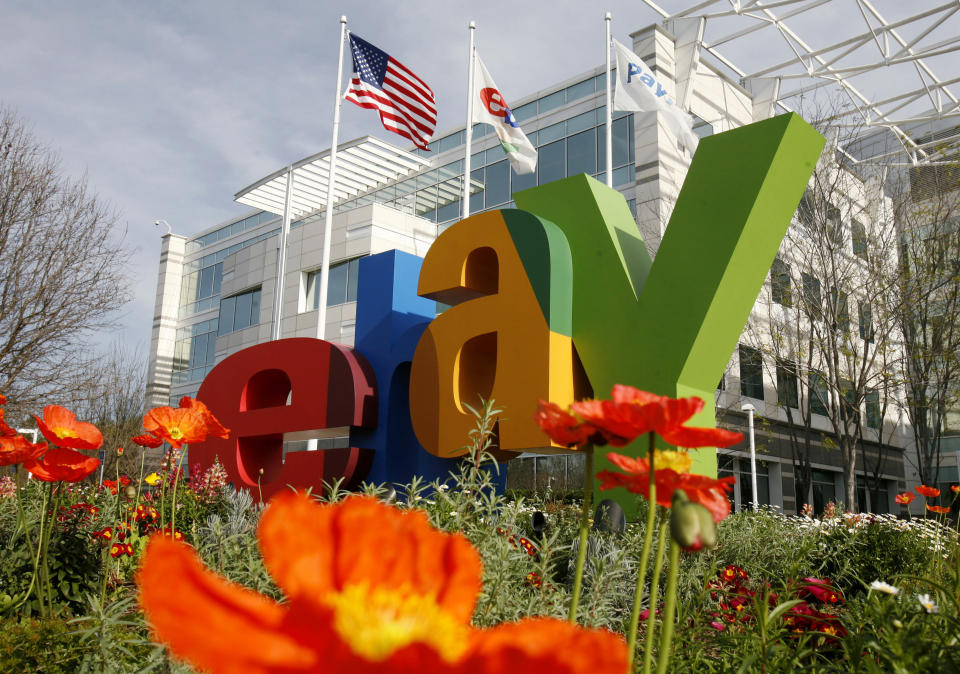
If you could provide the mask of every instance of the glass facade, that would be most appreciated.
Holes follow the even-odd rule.
[[[524,132],[538,150],[537,168],[534,174],[519,175],[512,171],[500,145],[471,154],[470,213],[512,206],[512,193],[580,173],[585,173],[605,181],[605,148],[606,138],[605,107],[601,106],[555,123],[538,131]],[[419,216],[436,223],[443,229],[462,217],[463,174],[464,163],[461,158],[437,168],[431,169],[363,196],[339,203],[334,212],[343,212],[371,203],[383,203],[397,210]],[[635,178],[632,113],[618,112],[614,114],[612,146],[614,187],[632,186]],[[433,143],[442,152],[465,143],[463,131]],[[457,140],[459,144],[448,147],[449,139]]]
[[[327,307],[356,301],[359,272],[359,262],[361,258],[356,258],[351,260],[331,265],[328,280]],[[308,272],[306,284],[307,290],[306,302],[308,310],[317,310],[319,306],[319,298],[320,270]]]
[[[196,252],[205,247],[232,236],[254,228],[279,217],[271,213],[261,212],[256,213],[236,222],[229,224],[187,242],[185,251],[189,254]]]
[[[279,233],[280,229],[275,229],[185,263],[181,286],[179,317],[183,318],[218,307],[220,303],[220,288],[223,274],[222,261],[229,255]],[[246,222],[255,216],[240,222]],[[216,232],[230,229],[224,228]]]
[[[224,299],[220,302],[219,335],[223,335],[255,325],[259,324],[261,289],[257,288]]]
[[[215,361],[215,347],[218,325],[218,319],[215,318],[177,329],[174,351],[172,385],[179,385],[189,382],[202,380],[214,365]]]

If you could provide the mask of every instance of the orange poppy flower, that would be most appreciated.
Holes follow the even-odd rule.
[[[689,427],[682,426],[703,408],[704,401],[697,397],[682,398],[676,399],[657,395],[619,384],[613,388],[611,401],[585,401],[572,404],[570,409],[607,436],[612,446],[622,446],[651,431],[655,432],[671,445],[688,448],[713,446],[726,447],[743,440],[743,434],[722,429]]]
[[[662,452],[656,451],[654,460],[657,503],[666,508],[671,507],[674,490],[683,489],[691,502],[698,503],[709,509],[716,523],[720,521],[730,514],[730,504],[725,492],[732,491],[735,480],[733,476],[716,479],[702,475],[679,472],[665,465],[661,467],[660,454],[683,454],[676,452]],[[598,473],[597,477],[601,481],[600,490],[607,490],[620,487],[649,498],[649,462],[646,458],[636,459],[612,452],[606,455],[608,460],[625,472],[623,473],[607,470]]]
[[[22,436],[18,435],[14,437],[0,437],[0,466],[7,466],[21,463],[35,459],[41,455],[47,447],[46,443],[31,443]]]
[[[941,490],[937,488],[924,485],[919,486],[915,487],[916,492],[923,496],[927,498],[935,498],[939,496],[941,492]]]
[[[77,482],[86,478],[100,465],[100,460],[70,449],[57,447],[52,447],[45,452],[42,458],[24,462],[24,468],[32,474],[38,480],[50,482],[62,481],[67,482]]]
[[[157,407],[149,411],[144,417],[143,426],[149,433],[162,439],[178,450],[184,444],[201,442],[207,438],[207,426],[205,418],[199,410],[188,408]]]
[[[43,419],[35,416],[40,431],[49,442],[60,447],[83,450],[96,450],[103,444],[103,435],[95,425],[85,422],[77,421],[73,412],[57,405],[47,405],[43,411]]]
[[[193,409],[201,413],[206,423],[208,435],[225,439],[229,437],[230,430],[224,427],[210,411],[203,402],[184,395],[179,402],[179,407],[183,409]]]
[[[726,447],[743,440],[743,434],[722,429],[687,427],[682,425],[703,408],[703,400],[696,397],[675,399],[650,393],[628,386],[614,385],[610,400],[588,400],[572,403],[569,413],[552,403],[541,402],[535,418],[542,429],[556,442],[567,445],[582,444],[589,440],[598,445],[609,444],[616,447],[625,446],[646,433],[654,431],[671,445],[688,448],[713,446]]]
[[[909,505],[915,499],[916,495],[912,492],[907,492],[902,494],[896,495],[895,499],[896,503],[904,505]]]
[[[261,520],[258,535],[265,565],[288,599],[282,604],[229,582],[207,569],[190,547],[158,535],[150,540],[138,578],[140,601],[157,638],[167,644],[173,653],[201,669],[216,672],[430,672],[468,673],[535,671],[599,673],[626,671],[626,648],[621,638],[604,630],[587,630],[554,619],[536,618],[479,631],[469,623],[481,585],[480,557],[462,535],[441,533],[431,528],[424,512],[403,512],[369,498],[354,497],[333,506],[321,506],[302,494],[282,493],[274,499]],[[210,639],[210,625],[231,639]]]
[[[159,447],[164,443],[163,439],[151,434],[140,434],[142,435],[135,436],[131,438],[132,442],[142,447],[149,448],[155,448]]]
[[[956,494],[960,494],[960,484],[956,485],[951,485],[950,488],[952,492]]]
[[[950,512],[950,508],[948,507],[939,506],[927,504],[926,509],[932,512],[939,514],[946,514]]]

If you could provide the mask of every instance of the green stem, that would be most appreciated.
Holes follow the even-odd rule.
[[[594,449],[592,444],[587,444],[584,449],[585,453],[585,464],[584,495],[580,521],[579,540],[579,546],[574,579],[571,602],[568,618],[571,623],[576,623],[576,617],[582,585],[583,570],[587,551],[589,518],[591,512],[593,484],[594,479],[593,470]]]
[[[657,674],[666,674],[671,654],[671,647],[674,630],[674,622],[676,606],[676,591],[679,572],[679,562],[680,548],[676,541],[671,541],[670,557],[666,593],[660,654],[659,652]]]
[[[23,529],[27,547],[33,549],[32,535],[29,527],[23,502],[22,492],[23,488],[20,466],[16,465],[14,468],[17,493],[18,521],[19,527]]]
[[[144,476],[143,476],[146,452],[146,448],[140,446],[141,460],[138,483],[137,484],[137,489],[136,498],[134,506],[134,512],[137,512],[137,509],[140,503],[141,492]]]
[[[100,597],[100,605],[103,606],[105,604],[107,580],[109,572],[109,552],[110,546],[102,548],[101,559],[101,574]]]
[[[659,581],[663,566],[664,556],[669,530],[669,522],[665,517],[660,520],[660,535],[657,548],[655,564],[651,578],[648,605],[649,614],[648,615],[643,668],[644,674],[648,674],[652,669],[653,645],[656,628],[656,605],[659,595]]]
[[[181,471],[180,467],[182,464],[182,455],[179,463],[175,469],[176,471],[173,484],[171,502],[171,522],[170,527],[171,531],[170,534],[171,540],[175,538],[176,503],[176,492]]]
[[[42,533],[42,540],[40,562],[42,571],[43,589],[43,593],[46,597],[51,615],[52,613],[52,585],[50,580],[48,560],[48,554],[49,544],[52,537],[52,532],[56,524],[56,520],[59,509],[62,496],[62,482],[56,483],[51,482],[49,488],[52,493],[55,484],[59,485],[54,503],[50,519],[46,528]]]
[[[633,666],[639,621],[639,617],[643,591],[655,524],[656,512],[656,486],[654,476],[654,468],[651,461],[650,472],[650,491],[648,501],[648,508],[646,528],[637,579],[628,633],[628,652],[629,664],[628,671],[633,671]],[[649,442],[648,457],[652,457],[654,452],[655,436],[652,430],[649,434]]]
[[[123,489],[120,482],[119,463],[119,456],[115,457],[116,479],[116,518],[119,523],[122,516],[122,503],[121,501],[122,497],[121,490]]]
[[[34,557],[33,568],[30,583],[20,603],[14,608],[18,608],[25,603],[36,585],[37,598],[39,602],[41,617],[45,617],[46,615],[42,592],[38,581],[39,565],[42,549],[42,542],[47,502],[48,491],[43,489],[39,529],[39,535],[37,543],[37,551]]]

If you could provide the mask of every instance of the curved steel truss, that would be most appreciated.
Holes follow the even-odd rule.
[[[661,16],[668,32],[682,21],[699,20],[701,54],[707,54],[748,88],[775,86],[777,105],[784,110],[797,110],[804,98],[824,89],[838,93],[842,102],[830,115],[830,126],[855,128],[866,140],[846,149],[851,160],[892,165],[955,162],[960,135],[960,13],[960,0],[936,3],[858,0],[707,0],[680,8],[688,2],[661,0],[661,4],[678,7],[670,12],[652,0],[643,1]],[[885,15],[874,5],[883,4]],[[749,64],[746,70],[736,64]]]

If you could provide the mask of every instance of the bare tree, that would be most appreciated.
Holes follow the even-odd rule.
[[[117,224],[117,215],[89,190],[85,178],[75,179],[65,176],[56,155],[38,141],[12,110],[0,108],[0,390],[9,396],[12,411],[32,411],[55,391],[58,400],[67,400],[83,387],[81,374],[90,370],[88,342],[93,335],[110,327],[115,313],[130,297],[129,282],[124,272],[129,257]],[[69,381],[80,388],[70,391],[65,388]]]
[[[864,181],[845,168],[837,153],[828,146],[812,178],[811,187],[801,204],[798,226],[790,229],[787,238],[792,258],[802,270],[799,302],[807,316],[809,371],[806,378],[820,393],[821,410],[829,421],[832,439],[840,453],[843,474],[845,506],[854,511],[858,509],[856,484],[857,450],[863,448],[864,408],[879,404],[878,397],[884,390],[885,365],[897,357],[898,339],[895,317],[896,257],[897,235],[879,177]],[[867,409],[868,421],[874,421],[876,410]]]
[[[941,460],[941,441],[949,413],[960,404],[960,164],[957,160],[960,149],[955,145],[941,149],[942,154],[953,157],[955,162],[914,168],[899,185],[896,207],[896,219],[901,232],[900,253],[900,279],[901,311],[898,316],[907,356],[903,363],[902,374],[906,383],[907,413],[913,429],[916,465],[921,482],[932,485],[937,481]]]
[[[777,386],[777,403],[783,414],[793,462],[799,507],[813,482],[812,454],[816,446],[837,450],[843,475],[843,503],[848,509],[857,510],[857,463],[866,474],[867,442],[879,458],[869,466],[874,474],[874,493],[884,465],[882,454],[895,424],[883,424],[883,411],[895,397],[896,387],[890,383],[890,362],[897,362],[901,352],[896,324],[897,235],[889,199],[883,193],[882,173],[867,178],[851,170],[841,149],[848,136],[855,139],[862,129],[846,129],[843,139],[830,125],[834,104],[809,117],[826,121],[816,124],[829,139],[771,270],[769,285],[762,291],[743,339],[762,363]]]
[[[103,353],[99,354],[90,374],[83,377],[77,388],[82,388],[83,394],[74,404],[74,410],[79,417],[96,425],[103,432],[105,453],[104,474],[108,480],[115,475],[118,463],[121,473],[136,475],[139,470],[141,449],[131,442],[132,437],[143,433],[142,422],[145,411],[145,402],[147,359],[142,349],[134,348],[115,340]],[[117,448],[123,448],[123,454],[118,456]],[[160,451],[154,450],[154,456]]]

